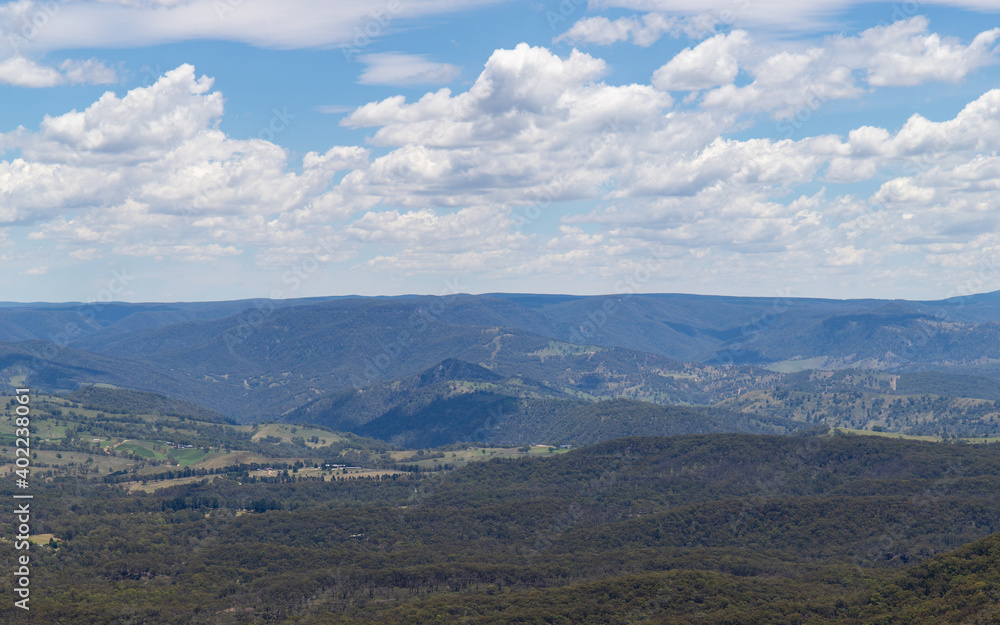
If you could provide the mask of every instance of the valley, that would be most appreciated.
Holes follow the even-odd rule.
[[[1000,317],[992,297],[962,308],[939,341],[908,337],[947,303],[780,301],[637,295],[606,308],[603,298],[494,295],[443,298],[344,298],[288,302],[265,309],[261,302],[111,306],[63,345],[51,339],[81,311],[65,305],[28,316],[22,308],[8,310],[0,373],[6,385],[31,388],[33,618],[46,623],[193,625],[204,624],[519,623],[697,624],[762,623],[836,624],[993,622],[1000,586],[996,560],[1000,518],[1000,382],[991,368],[991,334]],[[18,402],[7,394],[0,417],[0,494],[14,495]],[[0,540],[14,545],[13,523],[4,524]]]

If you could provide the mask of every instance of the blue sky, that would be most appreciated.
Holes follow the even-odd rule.
[[[83,301],[101,299],[139,301],[505,291],[580,293],[681,292],[739,295],[934,299],[1000,289],[1000,64],[1000,11],[985,0],[875,2],[762,0],[396,1],[119,0],[46,2],[0,2],[0,290],[0,301]]]

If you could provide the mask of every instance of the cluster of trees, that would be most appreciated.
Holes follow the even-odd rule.
[[[104,411],[120,414],[148,414],[170,416],[180,418],[191,418],[199,421],[235,424],[235,422],[218,413],[191,402],[168,397],[160,394],[120,388],[110,388],[101,386],[85,385],[66,395],[66,399],[75,402],[87,410]]]
[[[834,427],[869,429],[877,425],[885,431],[916,435],[942,436],[946,434],[967,438],[1000,436],[1000,400],[988,400],[964,397],[927,394],[904,396],[897,393],[878,393],[855,390],[841,390],[826,391],[819,389],[801,390],[779,389],[771,391],[758,391],[726,403],[733,409],[752,414],[787,418]]]

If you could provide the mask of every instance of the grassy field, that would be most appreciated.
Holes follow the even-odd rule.
[[[56,425],[56,419],[45,417],[38,415],[36,419],[34,416],[31,420],[33,433],[33,437],[44,440],[61,439],[65,437],[67,426],[63,425]],[[0,439],[5,440],[14,440],[16,427],[14,414],[7,412],[0,417]]]
[[[824,356],[805,359],[793,359],[772,363],[764,366],[765,369],[780,373],[795,373],[812,369],[819,369],[823,367],[828,359]]]
[[[138,457],[150,460],[176,460],[179,466],[193,466],[211,454],[199,448],[177,448],[162,442],[139,440],[126,440],[112,447],[117,451],[133,454]]]
[[[300,425],[278,424],[264,424],[256,426],[241,426],[237,429],[253,432],[256,428],[256,433],[252,436],[252,440],[257,441],[269,436],[280,439],[284,442],[291,442],[293,438],[303,438],[307,446],[313,448],[325,446],[345,440],[342,436],[328,430]]]
[[[173,486],[198,482],[207,479],[204,477],[189,477],[185,478],[178,478],[170,480],[143,482],[131,482],[127,483],[127,488],[128,492],[143,492],[150,493]]]
[[[212,453],[207,456],[200,462],[196,468],[203,468],[207,469],[220,468],[241,464],[254,464],[252,463],[264,464],[268,462],[272,462],[275,460],[253,452],[245,451],[234,451],[226,453]]]
[[[181,466],[191,466],[198,463],[209,455],[209,453],[197,448],[186,448],[182,449],[173,449],[168,452],[167,456],[172,459],[177,460]]]
[[[548,357],[573,356],[587,354],[593,354],[603,350],[603,348],[594,346],[584,346],[553,341],[550,341],[547,347],[525,355],[543,358]]]
[[[104,475],[113,471],[130,470],[138,466],[138,462],[129,458],[79,452],[44,450],[36,451],[32,461],[34,475],[45,475],[49,472],[67,474],[88,474],[96,476]],[[0,464],[0,476],[9,475],[15,468],[13,463]],[[10,459],[9,448],[4,458]]]

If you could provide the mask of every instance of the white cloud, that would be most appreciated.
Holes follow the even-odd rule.
[[[454,80],[460,75],[460,68],[452,64],[433,62],[422,55],[394,53],[362,54],[357,58],[367,66],[359,78],[359,84],[400,86],[408,85],[448,83]]]
[[[452,213],[423,209],[402,212],[396,210],[369,212],[351,224],[344,232],[345,236],[364,243],[378,243],[383,250],[399,246],[398,250],[390,254],[380,254],[366,263],[369,267],[380,270],[409,273],[436,271],[449,273],[482,271],[503,273],[532,251],[529,238],[511,231],[509,211],[492,206],[471,206]]]
[[[225,102],[210,80],[184,65],[121,98],[110,92],[86,109],[43,119],[37,133],[22,128],[0,136],[0,150],[20,150],[19,158],[0,162],[0,224],[31,223],[31,240],[85,261],[115,254],[192,261],[235,259],[263,267],[288,266],[305,252],[335,263],[351,259],[371,274],[467,271],[507,279],[560,274],[614,281],[652,258],[670,258],[670,276],[698,275],[707,287],[723,289],[740,275],[750,289],[764,272],[809,286],[802,276],[855,275],[889,284],[897,267],[909,263],[959,266],[983,249],[1000,246],[997,194],[1000,168],[1000,90],[987,92],[950,120],[934,121],[915,115],[897,131],[864,126],[845,134],[783,139],[737,139],[749,111],[781,115],[809,95],[815,102],[862,93],[871,57],[850,61],[867,36],[829,38],[812,47],[791,43],[754,56],[740,31],[712,38],[674,58],[652,84],[607,85],[605,61],[575,49],[565,56],[525,44],[493,53],[472,85],[461,91],[438,89],[412,101],[397,95],[353,109],[340,123],[353,128],[371,128],[371,149],[342,145],[304,155],[300,168],[281,147],[265,140],[236,140],[219,130]],[[869,198],[842,194],[836,182],[877,181],[882,187]],[[707,88],[700,98],[678,108],[664,88]],[[802,191],[803,186],[824,178],[833,189]],[[741,69],[753,79],[747,86],[732,84]],[[564,219],[558,233],[543,234],[558,215]],[[575,199],[589,202],[583,215],[573,209]]]
[[[91,59],[85,61],[75,60],[65,60],[58,69],[43,65],[22,56],[14,56],[0,60],[0,82],[16,86],[36,88],[51,87],[68,83],[77,84],[112,84],[118,81],[117,73],[99,61]]]
[[[857,84],[851,68],[843,65],[832,64],[825,50],[820,48],[811,48],[802,52],[777,52],[748,70],[755,80],[746,86],[727,84],[705,93],[701,102],[705,108],[740,113],[770,113],[775,119],[788,119],[798,115],[809,115],[831,100],[857,98],[864,94],[865,90]],[[784,132],[785,126],[779,126],[778,130]]]
[[[866,250],[859,250],[851,246],[843,246],[829,250],[825,250],[828,258],[828,263],[834,267],[863,265],[871,254]]]
[[[850,132],[846,146],[851,154],[863,157],[878,156],[887,159],[906,159],[912,167],[919,170],[947,164],[949,158],[958,158],[964,161],[974,155],[1000,149],[1000,90],[994,88],[967,105],[952,119],[940,122],[933,122],[918,114],[913,115],[894,136],[883,128],[862,127]]]
[[[641,17],[633,16],[622,17],[614,20],[601,16],[582,18],[563,34],[556,37],[555,41],[567,41],[575,43],[587,43],[599,45],[608,45],[631,40],[636,46],[647,47],[659,40],[663,35],[678,36],[682,34],[694,37],[710,33],[714,29],[715,21],[711,16],[700,16],[695,19],[683,19],[658,13],[647,13]]]
[[[633,16],[617,19],[612,21],[604,16],[584,18],[576,22],[571,28],[561,35],[555,38],[555,41],[567,41],[577,43],[590,43],[600,45],[608,45],[619,42],[626,41],[636,33],[644,28],[639,19]]]
[[[701,102],[706,108],[737,113],[768,113],[780,121],[811,114],[831,100],[858,98],[866,93],[862,80],[871,87],[910,86],[936,81],[958,82],[980,67],[996,62],[995,42],[1000,36],[1000,28],[983,32],[966,46],[929,32],[929,21],[923,17],[914,17],[888,26],[869,29],[856,36],[827,37],[818,45],[791,44],[789,49],[764,51],[760,46],[733,45],[721,34],[678,55],[654,74],[654,84],[663,89],[702,89],[720,85],[704,94]],[[732,84],[739,66],[754,79],[744,87]]]
[[[724,23],[742,26],[773,26],[796,30],[818,30],[827,32],[837,25],[838,18],[851,8],[867,4],[883,5],[887,19],[912,16],[921,6],[921,2],[891,4],[885,0],[813,0],[806,2],[799,0],[597,0],[589,4],[592,9],[618,8],[639,11],[651,11],[692,16],[708,13],[715,15]],[[941,0],[937,3],[967,9],[997,13],[998,7],[994,0]]]
[[[412,19],[460,11],[491,4],[497,0],[394,0],[376,5],[348,0],[286,0],[282,2],[219,0],[113,0],[84,0],[56,3],[39,0],[21,0],[0,8],[0,32],[17,34],[19,49],[42,51],[99,47],[136,47],[206,39],[239,42],[261,47],[291,49],[347,46],[360,49]]]
[[[193,66],[185,65],[167,73],[151,86],[132,90],[122,98],[109,91],[83,112],[73,111],[57,117],[44,116],[39,133],[28,133],[22,130],[0,135],[0,148],[20,147],[26,159],[50,163],[136,163],[161,158],[207,130],[222,114],[223,102],[221,93],[210,91],[213,81],[207,77],[195,78]]]
[[[746,31],[737,30],[727,34],[719,34],[699,44],[693,48],[686,48],[653,74],[653,84],[658,88],[666,91],[675,90],[688,91],[701,90],[732,83],[739,72],[739,58],[752,42]]]
[[[565,60],[542,48],[520,45],[513,50],[497,50],[491,57],[482,73],[468,91],[454,96],[448,88],[428,94],[413,104],[398,96],[362,106],[340,123],[354,127],[379,126],[371,141],[377,145],[398,148],[374,161],[369,169],[348,173],[342,186],[357,192],[393,198],[405,205],[471,205],[486,192],[496,202],[538,197],[558,179],[560,197],[588,196],[628,155],[629,143],[615,138],[630,136],[640,128],[654,130],[672,103],[670,97],[646,85],[611,86],[596,81],[606,69],[603,61],[574,50]]]
[[[12,85],[26,87],[49,87],[61,84],[64,80],[64,76],[55,69],[43,66],[23,57],[16,56],[0,61],[0,82]]]
[[[580,94],[612,96],[617,90],[593,83],[607,69],[604,61],[574,50],[567,59],[561,59],[544,48],[532,47],[522,43],[512,50],[497,50],[490,58],[474,85],[465,93],[452,97],[449,88],[427,94],[417,102],[408,105],[401,95],[364,105],[343,120],[342,124],[353,127],[382,126],[384,130],[375,136],[375,142],[381,145],[419,142],[434,143],[430,134],[420,132],[421,126],[441,126],[474,122],[479,126],[475,135],[482,141],[491,141],[481,131],[493,125],[489,134],[515,135],[521,127],[517,118],[546,117],[553,121],[572,112],[578,102],[572,98]],[[500,129],[484,119],[490,117],[511,117]],[[391,129],[405,127],[411,129],[407,136],[391,139]],[[441,133],[437,127],[433,134],[439,134],[446,140],[455,132]],[[473,138],[470,133],[463,133],[460,141],[465,142]],[[655,96],[661,102],[668,101]]]
[[[301,174],[290,173],[287,151],[265,140],[233,140],[217,129],[223,110],[222,94],[212,90],[212,79],[196,76],[193,66],[185,65],[167,73],[150,86],[134,89],[121,98],[109,91],[87,109],[44,118],[37,133],[22,128],[0,136],[0,150],[21,149],[21,157],[0,163],[0,223],[40,223],[29,238],[36,240],[54,240],[70,246],[78,260],[97,258],[106,253],[173,257],[189,261],[241,254],[246,245],[288,244],[287,231],[326,212],[337,211],[343,218],[372,204],[329,187],[339,171],[368,167],[368,150],[355,146],[334,146],[324,153],[309,152],[302,159]]]
[[[958,82],[977,69],[996,62],[996,43],[1000,35],[1000,28],[982,32],[967,46],[953,39],[945,39],[929,31],[929,22],[926,17],[918,16],[911,19],[867,30],[856,38],[844,38],[837,42],[840,54],[853,61],[851,65],[867,69],[867,83],[873,86],[910,86],[933,81]]]
[[[30,276],[39,276],[47,274],[49,270],[48,266],[37,266],[23,271],[21,275]]]
[[[89,59],[84,61],[76,60],[66,60],[59,66],[68,82],[75,84],[115,84],[118,80],[117,73],[102,62],[95,59]]]
[[[99,249],[91,247],[89,248],[85,248],[74,250],[69,253],[69,257],[79,261],[90,261],[102,258],[104,256]]]

